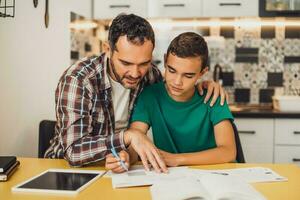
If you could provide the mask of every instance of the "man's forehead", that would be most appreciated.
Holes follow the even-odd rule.
[[[121,41],[116,44],[116,48],[114,52],[119,60],[125,61],[131,63],[141,63],[150,61],[152,59],[152,55],[153,47],[151,43],[151,41],[145,41],[142,45],[140,44],[135,44],[123,41]]]

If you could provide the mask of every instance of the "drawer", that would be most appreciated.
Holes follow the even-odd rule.
[[[287,144],[300,145],[300,119],[275,119],[275,144]]]
[[[115,18],[118,14],[123,13],[129,14],[133,13],[140,16],[145,17],[147,17],[147,0],[94,0],[94,18],[97,19],[110,19]]]
[[[245,17],[254,16],[258,16],[258,1],[248,0],[205,0],[203,3],[203,16],[206,17],[236,17],[247,16]]]
[[[193,17],[201,17],[202,15],[202,0],[153,0],[148,4],[149,6],[149,17],[170,17],[177,18],[184,17],[182,18]]]
[[[257,163],[267,163],[265,162],[272,163],[273,161],[273,153],[274,147],[273,142],[274,136],[273,138],[274,132],[274,119],[252,119],[235,119],[235,123],[239,132],[239,136],[241,141],[242,146],[246,162]]]
[[[300,146],[289,146],[285,145],[281,146],[277,145],[275,147],[275,163],[292,163],[296,164],[300,166]]]

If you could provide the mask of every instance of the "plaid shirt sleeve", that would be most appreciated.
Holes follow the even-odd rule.
[[[123,138],[123,132],[116,134],[107,134],[104,127],[100,135],[95,135],[91,134],[93,130],[91,125],[92,119],[90,112],[92,108],[92,94],[82,82],[80,79],[70,76],[65,76],[59,83],[56,93],[56,113],[57,117],[59,141],[63,147],[65,160],[68,160],[69,164],[73,166],[81,166],[104,159],[107,154],[110,153],[110,149],[113,147],[118,151],[126,149]]]

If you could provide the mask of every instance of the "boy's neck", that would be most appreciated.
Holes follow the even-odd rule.
[[[168,94],[174,101],[179,102],[186,102],[193,98],[195,92],[195,88],[193,87],[194,88],[184,94],[180,96],[176,96],[171,94],[171,92],[169,92],[168,88],[165,83],[165,88]]]

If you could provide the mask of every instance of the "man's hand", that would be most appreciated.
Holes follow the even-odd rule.
[[[226,91],[224,90],[220,84],[213,81],[203,81],[197,85],[198,90],[201,95],[203,94],[203,88],[205,88],[207,89],[207,93],[204,100],[205,104],[212,96],[212,99],[210,105],[211,106],[213,106],[218,98],[220,95],[221,101],[220,100],[221,105],[224,105],[225,99],[228,103],[228,95]],[[213,97],[212,95],[213,93]]]
[[[122,173],[122,172],[126,171],[121,165],[119,160],[112,155],[113,154],[108,154],[106,157],[105,169],[110,170],[115,173]],[[130,165],[130,160],[129,155],[126,151],[122,150],[119,154],[120,159],[124,162],[127,167],[128,169]]]
[[[159,151],[167,166],[174,167],[176,167],[180,165],[179,160],[179,159],[178,155],[163,151],[164,150],[159,150]]]
[[[130,144],[131,146],[136,152],[139,155],[146,170],[150,171],[150,168],[148,162],[154,168],[156,172],[160,173],[161,172],[167,173],[168,171],[166,165],[161,157],[159,153],[159,151],[156,147],[150,140],[147,136],[138,130],[134,129],[128,129],[124,134],[125,145],[126,144]]]

